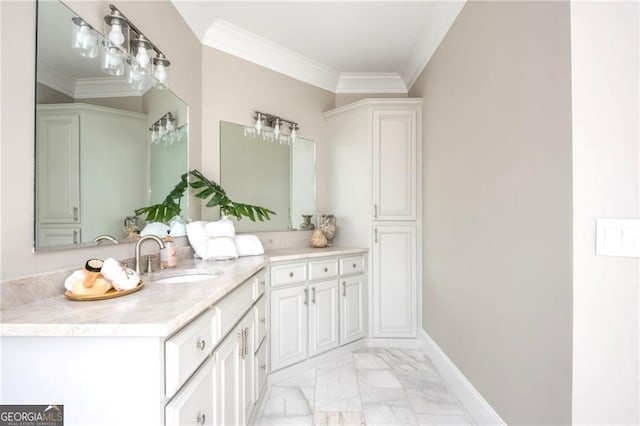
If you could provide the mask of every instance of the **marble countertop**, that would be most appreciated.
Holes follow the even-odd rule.
[[[200,259],[183,259],[176,269],[160,271],[141,277],[145,284],[139,291],[122,297],[97,301],[70,301],[63,295],[47,298],[31,303],[3,310],[0,319],[0,331],[2,336],[148,336],[166,337],[172,334],[207,308],[221,299],[261,269],[274,262],[363,253],[367,249],[330,247],[321,249],[310,248],[274,250],[262,256],[242,257],[232,261],[204,261]],[[220,272],[216,278],[186,283],[160,284],[152,281],[162,278],[187,273]]]

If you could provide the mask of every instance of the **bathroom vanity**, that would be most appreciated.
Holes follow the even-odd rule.
[[[59,296],[4,310],[2,314],[2,404],[64,404],[66,425],[116,425],[250,424],[264,395],[270,366],[268,355],[277,356],[271,366],[280,369],[364,337],[364,302],[366,294],[366,250],[337,248],[309,249],[279,250],[264,256],[252,256],[221,262],[194,260],[183,261],[179,270],[158,272],[144,277],[145,285],[140,291],[120,298],[89,302],[75,302]],[[155,282],[168,275],[209,274],[214,276],[198,281],[165,283]],[[302,306],[288,303],[283,291],[291,291],[308,297],[307,301],[293,296]],[[289,327],[305,328],[311,326],[302,338],[290,333]],[[301,350],[296,358],[286,357],[293,341]],[[298,317],[288,317],[294,311]]]

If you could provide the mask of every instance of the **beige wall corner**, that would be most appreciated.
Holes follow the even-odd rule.
[[[507,424],[531,424],[562,425],[571,424],[572,287],[571,166],[571,99],[569,3],[565,2],[468,2],[408,95],[425,99],[423,121],[424,194],[423,271],[423,328]]]

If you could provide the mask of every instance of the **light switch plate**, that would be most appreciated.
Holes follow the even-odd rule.
[[[640,258],[640,219],[596,219],[596,255],[607,256],[633,257]]]

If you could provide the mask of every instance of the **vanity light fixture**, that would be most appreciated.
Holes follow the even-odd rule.
[[[97,34],[92,27],[79,17],[73,17],[72,21],[74,25],[72,35],[72,49],[80,55],[89,58],[95,58],[98,54],[98,39]]]
[[[162,140],[165,145],[171,145],[175,142],[179,141],[180,139],[179,133],[180,129],[176,127],[176,117],[170,112],[168,112],[155,122],[149,129],[151,132],[151,144],[159,144]]]
[[[245,128],[245,134],[252,136],[255,136],[252,134],[262,135],[262,140],[275,140],[281,143],[295,142],[299,128],[297,123],[271,114],[255,111],[255,131],[249,128]],[[285,123],[289,123],[290,134],[288,135],[282,133],[282,128]],[[273,129],[272,131],[266,131],[267,126]]]
[[[115,5],[109,4],[110,13],[104,17],[105,27],[104,33],[108,35],[105,41],[103,57],[103,71],[113,75],[124,75],[124,70],[120,69],[128,63],[129,69],[128,82],[132,87],[142,90],[147,86],[148,76],[153,75],[157,81],[156,87],[162,89],[168,87],[168,76],[167,69],[170,65],[170,61]]]

